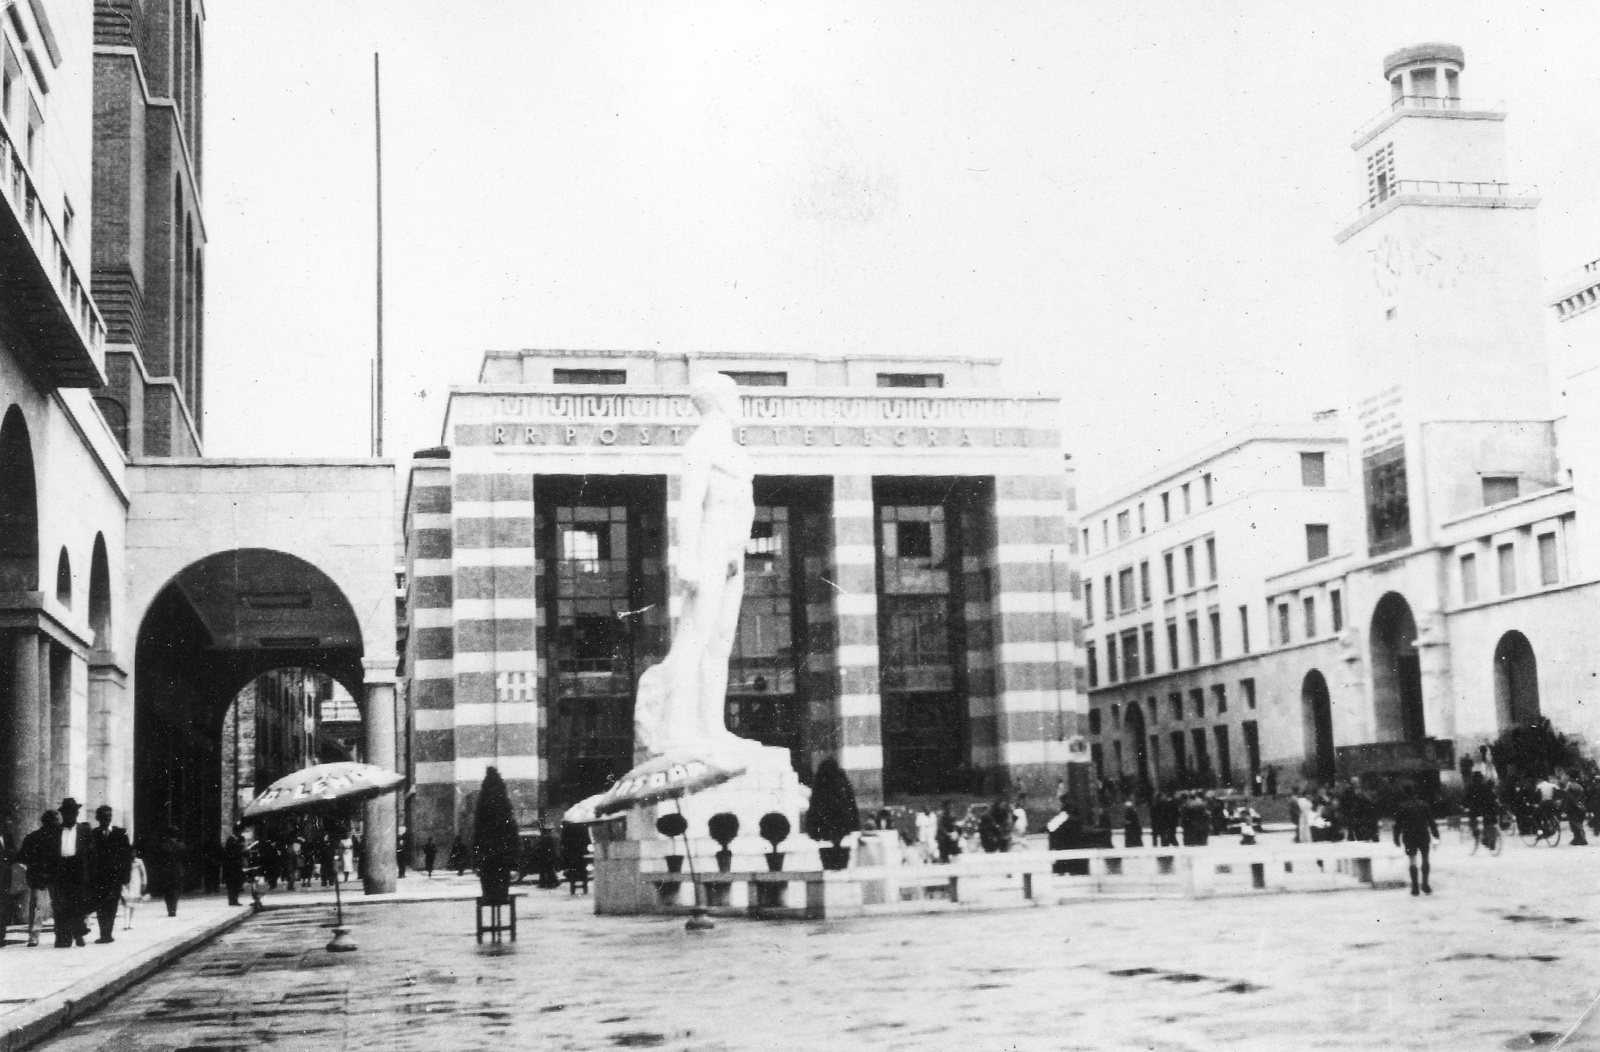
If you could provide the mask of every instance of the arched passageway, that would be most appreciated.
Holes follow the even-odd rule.
[[[1370,632],[1374,693],[1376,740],[1418,742],[1426,737],[1419,656],[1416,645],[1417,630],[1410,606],[1400,593],[1390,592],[1382,597],[1375,608]]]
[[[224,830],[223,729],[226,715],[240,691],[267,672],[287,667],[313,670],[340,682],[354,699],[362,697],[362,629],[345,595],[325,573],[300,558],[269,549],[239,549],[206,557],[184,569],[159,592],[142,619],[137,639],[134,738],[134,833],[141,840],[174,826],[201,859],[218,844]]]
[[[1541,714],[1536,656],[1528,640],[1521,632],[1513,630],[1503,634],[1494,651],[1494,683],[1498,726],[1502,729],[1515,725],[1535,723]]]
[[[49,793],[47,761],[40,762],[44,743],[38,697],[40,689],[40,653],[33,632],[0,633],[0,832],[13,844],[35,827]],[[38,509],[32,448],[27,426],[19,408],[11,405],[0,422],[0,592],[37,592],[39,581]]]
[[[39,582],[39,549],[37,495],[30,437],[20,409],[13,405],[0,423],[0,592],[37,591]]]
[[[1336,770],[1330,694],[1323,673],[1312,669],[1304,678],[1302,685],[1302,711],[1305,747],[1305,774],[1318,782],[1327,783],[1334,781]]]

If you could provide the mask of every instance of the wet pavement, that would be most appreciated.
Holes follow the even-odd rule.
[[[1363,891],[1190,901],[1112,902],[1079,906],[811,923],[720,922],[713,932],[692,934],[671,919],[594,917],[586,899],[535,890],[522,905],[519,943],[478,946],[467,901],[364,905],[347,911],[361,948],[356,954],[328,954],[324,910],[269,910],[44,1044],[52,1050],[496,1049],[512,1044],[545,1049],[1092,1049],[1193,1050],[1549,1048],[1587,1010],[1600,986],[1600,849],[1510,847],[1498,858],[1470,856],[1452,833],[1436,855],[1434,896],[1415,898],[1403,891]]]

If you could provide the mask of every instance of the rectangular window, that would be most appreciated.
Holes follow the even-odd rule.
[[[1208,580],[1214,584],[1218,579],[1218,568],[1215,538],[1206,538],[1205,545],[1208,574]]]
[[[1213,703],[1215,713],[1220,716],[1227,713],[1228,709],[1226,690],[1225,684],[1217,684],[1212,687]]]
[[[1247,678],[1240,681],[1241,692],[1245,699],[1247,709],[1252,710],[1256,708],[1256,686],[1253,678]]]
[[[8,42],[0,37],[0,67],[0,115],[9,121],[12,115],[16,84],[20,76],[21,69]]]
[[[1150,566],[1147,559],[1139,564],[1140,601],[1142,605],[1148,606],[1152,602]]]
[[[63,199],[62,238],[70,252],[72,246],[75,218],[75,212],[69,200]]]
[[[1539,535],[1537,540],[1541,579],[1541,583],[1546,586],[1558,584],[1559,580],[1559,569],[1556,536],[1552,533]]]
[[[1203,475],[1202,481],[1203,485],[1204,501],[1206,506],[1211,506],[1213,503],[1213,482],[1212,475],[1208,473]]]
[[[27,126],[25,130],[25,160],[30,167],[34,166],[36,162],[35,154],[38,138],[44,122],[43,115],[31,94],[27,98]]]
[[[1097,655],[1096,650],[1096,644],[1088,641],[1085,645],[1085,657],[1088,681],[1088,686],[1092,689],[1098,687],[1099,683]]]
[[[1250,654],[1250,640],[1248,606],[1241,605],[1238,609],[1241,635],[1241,653]]]
[[[553,372],[553,383],[561,385],[626,385],[626,370],[618,369],[590,369],[556,368]]]
[[[1364,492],[1368,532],[1369,554],[1376,555],[1408,547],[1411,543],[1406,468],[1403,444],[1368,456],[1363,460]]]
[[[1106,671],[1108,682],[1113,684],[1118,682],[1117,640],[1115,635],[1110,635],[1105,638],[1106,652]]]
[[[1149,737],[1150,745],[1148,759],[1152,776],[1159,781],[1159,772],[1161,768],[1161,735],[1152,733]]]
[[[1305,634],[1306,639],[1316,638],[1317,632],[1315,606],[1315,598],[1308,596],[1303,599]]]
[[[733,379],[738,386],[751,387],[787,387],[787,373],[782,371],[744,371],[722,370],[723,373]]]
[[[1325,524],[1305,524],[1305,531],[1307,562],[1314,562],[1328,557],[1330,549],[1330,541],[1329,526]]]
[[[943,374],[937,373],[877,373],[877,386],[883,388],[943,388]]]
[[[1515,476],[1485,476],[1481,479],[1483,503],[1486,506],[1516,499],[1519,495],[1519,479]]]
[[[1475,554],[1469,553],[1461,556],[1460,561],[1461,584],[1462,602],[1468,604],[1476,602],[1478,598],[1478,579]]]
[[[1123,667],[1123,675],[1125,680],[1132,680],[1137,678],[1141,675],[1139,644],[1139,635],[1137,630],[1130,630],[1122,633]]]
[[[1138,527],[1140,534],[1144,534],[1147,530],[1145,505],[1142,501],[1137,507]]]
[[[1083,587],[1085,606],[1085,624],[1092,624],[1094,620],[1093,583],[1089,581],[1084,581]]]
[[[1089,733],[1092,735],[1097,735],[1101,733],[1101,710],[1097,708],[1089,710]]]
[[[1110,723],[1113,730],[1121,730],[1120,707],[1117,703],[1110,706]]]
[[[1102,519],[1102,538],[1103,548],[1109,548],[1111,544],[1110,535],[1110,527],[1108,519]]]
[[[1112,760],[1114,776],[1121,779],[1123,773],[1123,763],[1122,744],[1120,740],[1115,740],[1111,743],[1112,747]]]
[[[1184,548],[1184,553],[1186,577],[1186,585],[1189,590],[1197,587],[1195,547],[1191,545]]]
[[[1331,629],[1335,633],[1342,632],[1343,624],[1342,593],[1338,590],[1332,590],[1329,595],[1330,601]]]
[[[1198,719],[1205,719],[1205,696],[1203,688],[1193,688],[1190,692],[1190,698],[1193,718]]]
[[[1190,483],[1184,483],[1181,487],[1183,502],[1183,512],[1186,516],[1192,512],[1191,487]]]
[[[1134,571],[1132,567],[1119,570],[1118,575],[1118,587],[1120,612],[1129,613],[1135,609],[1135,598]]]
[[[1261,768],[1261,762],[1258,725],[1255,721],[1246,721],[1241,724],[1241,729],[1246,751],[1246,758],[1249,774],[1253,778],[1258,774]]]
[[[1209,624],[1212,640],[1212,650],[1213,660],[1220,661],[1223,657],[1223,643],[1221,625],[1221,616],[1219,610],[1211,610],[1209,614]]]
[[[1290,629],[1290,609],[1287,601],[1278,605],[1278,626],[1279,636],[1278,641],[1279,645],[1287,645],[1291,642]]]
[[[1160,498],[1162,507],[1163,523],[1170,523],[1171,517],[1170,493],[1163,493]]]
[[[1187,756],[1187,738],[1183,731],[1179,730],[1170,733],[1170,738],[1172,742],[1175,768],[1179,773],[1187,772],[1189,768]]]
[[[1153,625],[1147,624],[1143,627],[1144,671],[1145,675],[1153,675],[1156,671],[1155,667],[1156,661]]]
[[[1130,514],[1127,510],[1117,513],[1116,520],[1118,542],[1125,542],[1131,538],[1131,531]]]
[[[1159,717],[1157,700],[1153,695],[1147,699],[1148,718],[1151,723],[1158,722]]]
[[[1306,487],[1318,488],[1325,487],[1326,483],[1325,462],[1325,454],[1321,452],[1300,452],[1300,460],[1302,485]]]
[[[1515,593],[1517,587],[1514,544],[1507,543],[1499,546],[1497,550],[1498,556],[1499,586],[1501,595],[1510,595]]]
[[[1190,660],[1192,665],[1199,665],[1202,660],[1200,642],[1200,630],[1198,616],[1190,615],[1187,619],[1187,631],[1189,643]]]
[[[1104,596],[1105,616],[1108,620],[1115,617],[1113,586],[1111,575],[1107,575],[1103,578],[1104,590]]]
[[[1174,692],[1169,694],[1168,699],[1168,705],[1171,719],[1175,721],[1180,721],[1184,718],[1183,711],[1183,700],[1181,692]]]
[[[1167,630],[1170,664],[1170,668],[1175,671],[1180,668],[1179,647],[1179,636],[1178,627],[1175,621],[1167,621]]]
[[[1166,583],[1166,594],[1170,597],[1176,593],[1174,553],[1168,552],[1163,555]]]
[[[1217,772],[1219,781],[1225,785],[1232,783],[1232,772],[1230,743],[1228,727],[1224,725],[1220,725],[1213,728],[1216,747]]]
[[[1090,745],[1092,763],[1095,769],[1097,780],[1104,781],[1105,775],[1103,760],[1103,750],[1102,746],[1098,741]]]
[[[1082,538],[1082,543],[1083,553],[1086,555],[1090,554],[1090,531],[1086,528],[1081,530]]]
[[[1211,766],[1206,728],[1194,728],[1191,732],[1194,744],[1194,754],[1195,768],[1197,772],[1208,772]]]

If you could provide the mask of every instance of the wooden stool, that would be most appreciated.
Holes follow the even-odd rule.
[[[515,896],[508,896],[507,901],[496,903],[482,897],[476,898],[476,941],[482,944],[484,934],[489,932],[492,942],[501,942],[501,932],[509,932],[510,941],[515,941],[517,926]],[[485,909],[489,909],[489,923],[485,924],[484,913]],[[509,908],[509,919],[502,913]]]

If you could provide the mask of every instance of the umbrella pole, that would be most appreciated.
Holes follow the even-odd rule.
[[[710,920],[707,909],[701,905],[701,889],[695,873],[692,846],[687,829],[685,835],[685,849],[690,871],[694,900],[691,915],[685,926],[690,931],[714,929],[714,922]],[[681,794],[673,799],[678,812],[682,818]]]
[[[336,924],[333,939],[325,946],[328,952],[348,952],[357,950],[357,945],[350,937],[348,928],[344,926],[342,914],[342,875],[336,859],[334,869],[334,879],[336,902]]]

